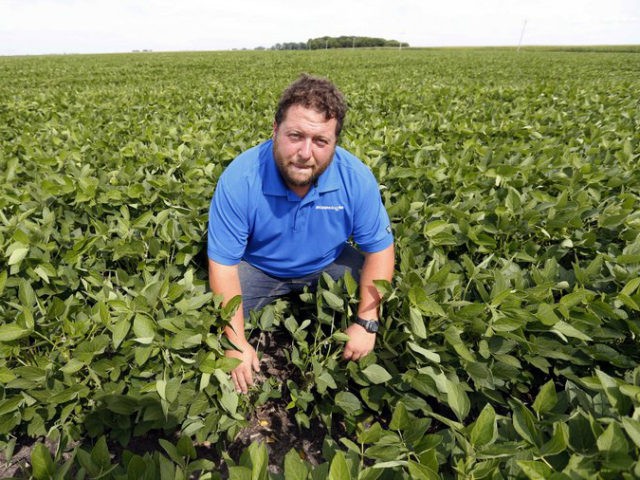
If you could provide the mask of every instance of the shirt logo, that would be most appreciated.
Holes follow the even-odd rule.
[[[340,205],[327,206],[321,205],[316,205],[315,209],[318,210],[324,210],[339,211],[344,210],[344,206]]]

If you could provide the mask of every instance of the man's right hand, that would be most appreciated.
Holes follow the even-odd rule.
[[[259,361],[256,350],[246,341],[236,346],[242,351],[234,350],[228,350],[224,353],[226,357],[239,359],[243,362],[230,373],[237,392],[246,394],[248,392],[248,388],[254,384],[253,379],[253,374],[252,370],[259,373]]]

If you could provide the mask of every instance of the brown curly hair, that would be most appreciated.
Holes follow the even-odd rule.
[[[343,126],[347,108],[346,102],[343,95],[331,81],[325,78],[317,77],[306,74],[302,74],[299,78],[287,87],[282,94],[278,104],[275,116],[276,125],[279,125],[284,119],[289,108],[294,105],[300,105],[306,108],[311,108],[319,112],[324,113],[327,120],[334,118],[337,120],[336,131],[336,137],[339,136]]]

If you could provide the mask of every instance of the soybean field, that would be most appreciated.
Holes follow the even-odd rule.
[[[0,477],[23,479],[491,479],[632,479],[640,473],[640,46],[586,48],[369,49],[150,53],[0,57]],[[275,106],[282,90],[302,72],[331,78],[345,94],[350,107],[340,144],[361,158],[377,176],[397,243],[394,281],[377,283],[384,300],[376,350],[359,363],[341,361],[345,328],[357,309],[357,286],[349,276],[337,282],[325,277],[317,291],[281,299],[247,320],[248,333],[263,360],[259,380],[247,396],[233,391],[222,330],[233,309],[212,296],[207,281],[206,237],[208,206],[220,173],[237,154],[271,136]]]

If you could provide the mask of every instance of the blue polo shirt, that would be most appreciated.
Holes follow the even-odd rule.
[[[208,257],[222,265],[235,265],[242,260],[271,275],[284,278],[301,277],[321,270],[337,259],[350,237],[364,252],[378,252],[390,246],[393,241],[389,219],[382,203],[377,182],[371,171],[361,161],[341,147],[337,147],[332,162],[304,198],[300,198],[286,186],[277,168],[273,154],[273,142],[269,140],[242,153],[227,167],[219,179],[210,206],[208,233]]]

